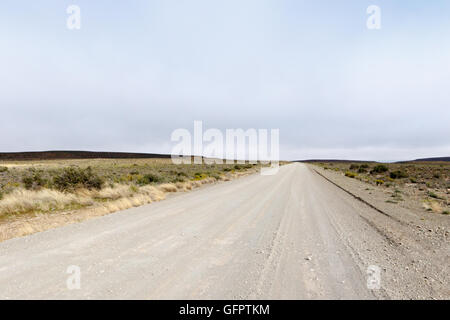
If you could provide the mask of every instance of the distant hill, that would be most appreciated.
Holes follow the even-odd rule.
[[[165,154],[135,153],[115,152],[101,152],[79,151],[44,151],[40,152],[22,152],[4,153],[0,153],[0,160],[7,161],[5,160],[12,161],[39,160],[47,160],[82,159],[134,159],[141,158],[139,159],[162,158],[169,158],[172,156]]]
[[[432,158],[426,158],[413,160],[413,162],[417,162],[430,161],[450,161],[450,157],[436,157]]]
[[[311,159],[307,160],[297,160],[292,162],[303,162],[316,163],[321,162],[328,163],[332,162],[341,163],[353,163],[374,162],[384,162],[382,161],[374,161],[354,160],[350,160],[330,159]],[[419,162],[441,162],[450,161],[450,157],[436,157],[432,158],[425,158],[413,160],[401,161],[397,161],[397,163]],[[393,161],[389,161],[387,162],[391,162]]]
[[[331,163],[329,162],[344,163],[356,163],[371,162],[375,162],[373,161],[354,160],[348,160],[330,159],[311,159],[307,160],[297,160],[292,162],[308,162],[313,163],[322,162],[326,162]]]

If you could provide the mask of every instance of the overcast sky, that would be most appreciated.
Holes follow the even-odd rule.
[[[205,128],[280,128],[281,159],[329,158],[395,160],[434,156],[450,156],[450,0],[423,1],[407,0],[368,1],[362,0],[147,0],[113,1],[103,0],[41,1],[1,0],[0,6],[0,152],[50,150],[89,150],[169,153],[173,147],[169,135],[177,128],[193,129],[193,120],[202,120]],[[81,9],[81,30],[70,30],[66,27],[67,7],[76,3]],[[366,8],[373,4],[381,7],[381,30],[368,30]]]

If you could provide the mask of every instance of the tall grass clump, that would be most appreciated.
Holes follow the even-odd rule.
[[[10,214],[16,214],[32,212],[46,212],[64,209],[70,206],[80,206],[92,204],[92,200],[83,197],[79,197],[74,194],[64,193],[56,190],[44,189],[36,191],[23,189],[19,188],[4,196],[0,203],[0,217]]]

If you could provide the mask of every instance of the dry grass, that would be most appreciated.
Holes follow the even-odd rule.
[[[209,183],[213,183],[217,181],[228,181],[257,171],[260,166],[241,166],[234,170],[234,165],[210,165],[176,166],[164,159],[128,160],[87,160],[41,161],[26,163],[10,164],[1,164],[9,169],[0,173],[0,241],[41,231],[71,223],[73,223],[165,199],[168,193],[185,192]],[[105,181],[103,186],[100,190],[95,189],[77,188],[72,190],[60,191],[51,188],[50,178],[68,165],[83,168],[90,166],[95,174],[100,176]],[[21,182],[21,178],[37,172],[46,183],[26,191]],[[146,184],[141,183],[145,174],[154,174],[160,181]]]
[[[119,184],[120,185],[116,185],[113,187],[109,187],[99,190],[92,191],[86,190],[77,191],[83,193],[90,195],[94,198],[106,200],[115,200],[121,198],[125,198],[130,197],[133,195],[133,191],[131,187],[129,185],[125,185]]]
[[[320,166],[326,170],[332,170],[340,173],[348,177],[354,178],[381,188],[389,193],[393,193],[398,196],[397,190],[417,203],[420,208],[421,202],[424,209],[431,212],[442,213],[449,212],[450,208],[450,162],[420,162],[398,163],[384,163],[386,164],[372,163],[326,162],[321,163],[313,163]],[[387,200],[392,203],[392,199]]]
[[[48,213],[54,211],[80,208],[97,204],[97,208],[100,207],[109,208],[107,211],[111,212],[141,205],[165,199],[166,193],[181,191],[186,191],[193,188],[189,182],[187,183],[179,183],[179,188],[173,184],[163,184],[159,186],[152,186],[148,185],[134,189],[128,185],[119,185],[99,190],[78,189],[73,193],[62,192],[48,189],[34,190],[17,189],[6,196],[0,202],[0,217],[25,213]]]
[[[423,202],[423,206],[425,210],[430,211],[437,213],[443,213],[444,211],[440,203],[435,201],[430,200],[426,200]]]
[[[164,192],[177,192],[178,190],[176,186],[176,185],[169,183],[165,183],[167,184],[163,184],[158,187],[158,188]]]
[[[63,193],[55,190],[43,189],[36,191],[27,190],[20,188],[18,188],[5,196],[0,202],[0,217],[8,215],[35,212],[47,212],[66,209],[67,207],[74,206],[85,206],[93,204],[93,202],[90,198],[74,194]]]

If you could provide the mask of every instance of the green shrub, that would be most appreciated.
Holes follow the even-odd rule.
[[[359,166],[355,164],[351,164],[349,168],[349,170],[355,170],[359,168]]]
[[[377,165],[372,169],[371,173],[383,173],[388,171],[388,167],[384,165]]]
[[[367,164],[362,164],[360,167],[360,168],[367,169],[369,168],[369,165]]]
[[[177,172],[177,176],[182,177],[188,177],[188,176],[185,172],[181,171],[182,172]]]
[[[0,166],[0,173],[3,172],[4,172],[8,171],[8,167],[2,166]]]
[[[210,176],[213,178],[217,180],[220,180],[221,178],[221,176],[219,174],[215,173],[214,173]]]
[[[197,172],[196,174],[195,172],[194,179],[195,180],[202,180],[208,177],[208,175],[204,173],[201,173]]]
[[[236,164],[235,166],[234,164],[234,169],[237,170],[249,169],[253,167],[253,165],[251,164]]]
[[[25,188],[29,190],[30,189],[32,189],[33,185],[33,178],[29,176],[25,177],[22,178],[22,183],[23,183]]]
[[[390,178],[395,179],[407,178],[408,176],[405,172],[397,170],[398,171],[391,172],[390,174]]]
[[[384,183],[384,181],[380,179],[376,179],[378,180],[375,180],[376,185],[383,185]]]
[[[433,192],[429,191],[431,192],[428,192],[428,196],[432,198],[439,199],[441,199],[438,195]]]
[[[170,177],[169,182],[174,183],[180,182],[184,182],[186,179],[180,176],[172,176],[174,177]]]
[[[148,173],[150,174],[146,174],[143,176],[138,178],[137,183],[137,184],[142,185],[149,185],[147,184],[162,182],[162,180],[163,180],[161,176],[155,173]]]
[[[367,171],[365,168],[361,167],[358,169],[358,173],[366,173]]]
[[[413,183],[417,183],[417,180],[414,178],[410,178],[410,182]]]
[[[345,174],[345,176],[352,178],[358,177],[357,176],[357,174],[353,172],[347,171]]]
[[[53,183],[56,188],[63,191],[68,190],[72,190],[78,188],[97,189],[101,189],[103,183],[103,179],[93,172],[91,166],[85,169],[69,167],[70,168],[65,168],[58,175],[53,178]]]
[[[27,176],[22,178],[22,184],[23,182],[25,188],[29,190],[30,189],[36,189],[45,186],[48,182],[48,181],[42,178],[40,172],[33,171],[32,170],[33,174],[32,176]]]

